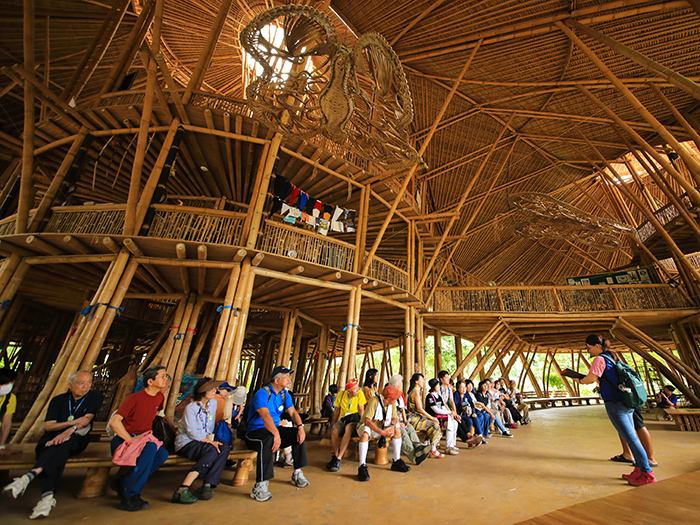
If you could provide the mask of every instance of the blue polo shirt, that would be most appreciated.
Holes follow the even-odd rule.
[[[283,390],[276,394],[271,384],[268,385],[269,391],[265,388],[258,390],[253,397],[249,411],[247,431],[265,428],[263,421],[257,410],[264,407],[268,409],[274,423],[275,427],[279,426],[281,413],[294,406],[291,392]]]

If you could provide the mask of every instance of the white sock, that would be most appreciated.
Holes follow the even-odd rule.
[[[431,450],[432,452],[436,452],[437,450],[437,448],[435,444],[431,444]]]
[[[300,469],[294,469],[293,475],[294,473],[295,475],[302,472],[302,470]]]
[[[365,465],[369,447],[369,441],[365,442],[360,441],[359,446],[359,461],[360,465]]]
[[[401,445],[402,441],[401,438],[395,438],[391,441],[393,441],[394,451],[394,461],[398,461],[400,458],[401,449]]]

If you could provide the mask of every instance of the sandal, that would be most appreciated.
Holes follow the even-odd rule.
[[[621,454],[620,454],[610,458],[611,461],[632,464],[634,460],[630,460],[626,458]]]
[[[437,459],[441,459],[445,457],[444,454],[441,453],[437,450],[430,452],[430,456]]]

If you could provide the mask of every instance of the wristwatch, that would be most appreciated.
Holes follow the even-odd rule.
[[[304,426],[302,425],[304,424],[300,424],[298,425],[294,428],[298,428],[297,429]]]
[[[78,429],[78,427],[76,425],[73,425],[72,428],[73,428],[76,433]]]

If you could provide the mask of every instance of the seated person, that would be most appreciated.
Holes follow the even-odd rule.
[[[366,400],[368,400],[373,396],[377,395],[379,373],[377,369],[371,368],[366,371],[365,375],[365,379],[363,385],[362,390]]]
[[[321,411],[321,416],[325,418],[331,418],[333,414],[335,405],[335,401],[338,390],[337,384],[331,384],[329,388],[329,392],[324,398]]]
[[[176,454],[197,461],[181,485],[172,496],[172,502],[186,504],[195,503],[199,499],[208,500],[213,497],[212,489],[218,485],[230,451],[230,444],[214,440],[215,417],[218,403],[215,399],[217,388],[222,382],[206,377],[201,379],[196,383],[193,393],[192,402],[187,406],[179,423],[175,444]],[[192,483],[200,476],[204,478],[201,486],[193,492],[189,490]]]
[[[399,374],[395,374],[389,380],[389,384],[399,390],[400,396],[397,400],[396,406],[399,418],[399,424],[401,432],[402,444],[402,453],[406,456],[408,460],[418,465],[424,461],[429,455],[429,444],[423,443],[420,439],[415,430],[408,420],[406,412],[406,403],[404,395],[402,391],[403,387],[403,377]]]
[[[291,483],[300,488],[310,485],[301,469],[308,464],[305,445],[306,435],[302,421],[294,406],[291,394],[286,390],[292,386],[291,375],[294,371],[280,365],[272,371],[271,382],[256,392],[250,404],[245,439],[248,448],[258,452],[256,475],[256,482],[251,493],[251,498],[261,502],[267,501],[273,496],[269,491],[269,480],[274,478],[274,454],[278,449],[291,446],[294,466]],[[286,411],[293,422],[293,427],[280,427],[280,415]]]
[[[77,371],[69,377],[69,391],[55,397],[50,401],[45,418],[45,431],[36,446],[36,462],[29,472],[13,480],[13,482],[4,487],[3,492],[8,492],[14,498],[23,495],[30,482],[36,477],[41,478],[42,488],[41,498],[33,510],[30,519],[47,517],[57,502],[53,495],[58,489],[65,465],[69,458],[84,451],[90,440],[89,435],[92,421],[102,405],[103,394],[91,390],[92,374],[86,371]]]
[[[492,410],[498,410],[501,420],[507,428],[517,428],[511,413],[506,407],[505,402],[505,395],[501,392],[499,380],[495,380],[488,378],[489,384],[490,382],[489,396],[492,402]]]
[[[407,404],[408,420],[417,432],[426,431],[428,439],[431,445],[431,450],[430,455],[434,458],[441,459],[445,456],[436,449],[440,442],[442,435],[439,420],[434,416],[428,413],[423,407],[422,392],[425,386],[425,380],[423,374],[416,373],[410,378]]]
[[[357,424],[361,419],[363,415],[366,402],[364,394],[359,388],[359,380],[353,379],[345,386],[345,390],[336,397],[336,407],[333,414],[331,425],[332,458],[327,465],[327,469],[332,472],[336,472],[341,468],[343,455],[346,451]]]
[[[457,390],[454,394],[454,401],[457,413],[462,417],[457,428],[457,432],[458,436],[464,443],[468,443],[470,448],[480,445],[483,441],[483,430],[487,417],[484,412],[478,413],[467,391],[467,383],[464,379],[457,382]],[[474,435],[469,434],[472,427],[474,428]],[[473,387],[473,382],[469,381],[471,389]]]
[[[490,416],[491,420],[500,431],[502,436],[512,438],[512,434],[510,434],[501,421],[500,416],[500,411],[494,409],[492,403],[491,397],[489,396],[490,384],[489,380],[485,379],[479,383],[478,388],[475,394],[476,399]]]
[[[17,376],[16,372],[8,367],[0,368],[0,451],[4,449],[10,434],[12,423],[13,415],[16,411],[17,399],[15,395],[11,393]]]
[[[147,502],[140,497],[149,476],[158,470],[167,459],[168,452],[152,435],[153,422],[157,414],[164,407],[164,396],[161,391],[167,383],[167,375],[165,367],[155,365],[145,370],[143,374],[144,389],[129,396],[112,417],[109,424],[115,435],[111,442],[111,448],[115,464],[128,465],[135,460],[135,468],[113,480],[110,486],[121,498],[120,509],[132,512],[140,510],[148,506]],[[129,449],[141,451],[134,459]],[[143,445],[142,440],[148,441]]]
[[[510,387],[508,392],[512,401],[513,401],[515,408],[523,415],[522,419],[521,424],[526,425],[532,421],[529,417],[529,405],[523,402],[522,394],[516,386],[516,380],[509,380]]]
[[[521,423],[523,418],[519,411],[515,407],[514,403],[510,395],[504,378],[499,378],[496,382],[496,390],[501,393],[501,399],[505,405],[503,409],[504,413],[507,411],[509,412],[511,428],[517,428],[517,423]]]
[[[389,384],[383,390],[381,396],[375,395],[367,402],[362,420],[357,425],[357,432],[360,436],[359,451],[359,457],[358,480],[362,482],[369,481],[370,477],[368,471],[366,462],[370,439],[388,438],[393,440],[394,454],[391,470],[399,472],[407,472],[411,470],[400,457],[401,449],[401,436],[396,409],[396,401],[400,396],[400,392]]]
[[[665,385],[657,397],[657,403],[656,414],[657,420],[672,419],[665,411],[666,408],[677,408],[677,396],[673,393],[675,389],[672,385]]]
[[[456,444],[457,419],[453,417],[452,410],[445,405],[443,399],[440,395],[440,380],[434,378],[429,381],[429,392],[426,398],[425,409],[430,415],[435,417],[445,425],[446,433],[446,439],[445,454],[455,455],[459,454]],[[453,394],[450,394],[451,399]]]

